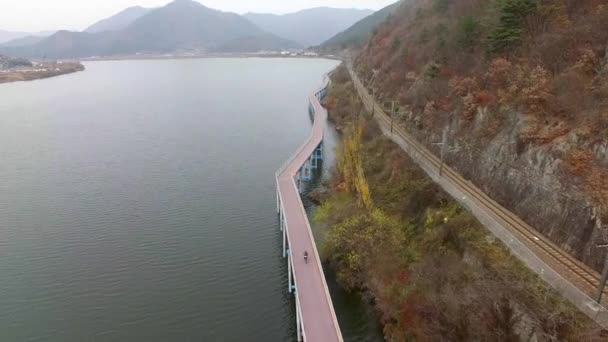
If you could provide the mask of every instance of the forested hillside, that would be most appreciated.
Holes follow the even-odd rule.
[[[345,68],[341,67],[334,73],[332,86],[326,101],[330,118],[342,134],[342,143],[336,152],[337,166],[316,216],[325,233],[322,255],[336,273],[338,282],[347,290],[363,292],[377,310],[386,341],[601,341],[599,328],[518,260],[466,210],[444,192],[395,144],[383,135],[372,116],[364,111]]]
[[[598,270],[603,266],[603,253],[595,247],[607,238],[601,222],[608,222],[608,0],[411,0],[403,3],[391,17],[378,28],[355,62],[356,68],[368,87],[385,103],[398,102],[396,120],[437,153],[444,129],[448,135],[447,162],[486,192],[564,248]]]

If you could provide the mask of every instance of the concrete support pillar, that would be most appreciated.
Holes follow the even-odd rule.
[[[306,161],[304,165],[304,175],[305,175],[304,179],[308,181],[311,177],[310,176],[310,156]]]
[[[287,249],[286,242],[286,234],[287,234],[286,230],[287,230],[285,226],[282,230],[283,232],[283,256],[285,259],[286,255],[286,247]]]
[[[302,331],[302,327],[301,320],[302,322],[301,314],[301,310],[299,301],[297,297],[296,298],[296,321],[297,337],[297,341],[301,341],[303,340]]]
[[[320,144],[314,151],[310,158],[311,168],[315,170],[319,168],[321,166],[320,165],[319,161],[323,159],[322,152],[322,144]]]
[[[288,293],[292,293],[292,272],[291,261],[292,255],[291,257],[291,252],[288,248],[287,253],[288,272]]]
[[[296,177],[296,186],[299,193],[301,193],[302,192],[301,187],[301,170],[297,172]]]
[[[302,178],[303,180],[308,181],[312,179],[312,171],[311,173],[312,165],[312,159],[310,155],[309,157],[305,162],[302,168],[302,172],[303,174]]]

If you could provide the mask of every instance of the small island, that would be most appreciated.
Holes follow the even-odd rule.
[[[34,62],[21,58],[14,58],[2,55],[0,55],[0,83],[5,83],[21,81],[29,81],[57,76],[84,70],[84,66],[80,62],[66,61],[40,62]]]

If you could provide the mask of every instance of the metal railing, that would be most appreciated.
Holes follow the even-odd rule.
[[[278,178],[279,174],[283,172],[299,154],[304,148],[306,148],[312,139],[313,135],[312,136],[312,132],[307,138],[303,144],[299,146],[295,153],[293,153],[287,161],[283,163],[281,167],[277,170],[275,174],[275,178]],[[327,88],[330,83],[329,74],[324,76],[323,83],[319,90],[315,92],[310,96],[309,100],[309,104],[313,103],[311,101],[313,97],[320,105],[319,99],[317,97],[323,90]]]
[[[318,121],[319,115],[318,110],[324,111],[326,120],[327,116],[327,110],[321,106],[321,94],[327,91],[327,88],[331,82],[330,77],[331,73],[327,73],[324,77],[321,87],[309,97],[309,106],[312,105],[314,112],[314,117],[313,130],[305,141],[275,173],[275,180],[280,203],[280,207],[283,213],[285,213],[282,196],[280,191],[279,178],[283,173],[300,154],[305,149],[310,146],[313,138],[315,125],[326,124]],[[321,262],[320,257],[303,203],[299,195],[297,198],[299,208],[306,224],[306,230],[313,247],[313,255],[320,273],[322,284],[332,318],[337,337],[342,341],[342,337],[338,321],[336,316]],[[296,309],[298,312],[304,340],[306,340],[306,336],[305,321],[299,303],[298,292],[296,289]],[[294,189],[294,193],[299,194],[295,179],[295,175],[290,175],[291,185]],[[297,277],[294,266],[293,271],[294,284],[297,290]],[[284,229],[289,230],[288,225],[288,218],[286,214],[284,216],[285,224]],[[325,128],[323,126],[323,132],[321,136],[321,143],[323,140],[323,136]],[[289,234],[286,235],[290,246]],[[297,169],[301,169],[302,165],[297,165]]]

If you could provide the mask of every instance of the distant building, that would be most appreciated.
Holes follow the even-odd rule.
[[[20,58],[12,58],[7,56],[1,55],[0,56],[0,70],[7,69],[11,69],[21,67],[32,67],[33,63],[28,60]]]

